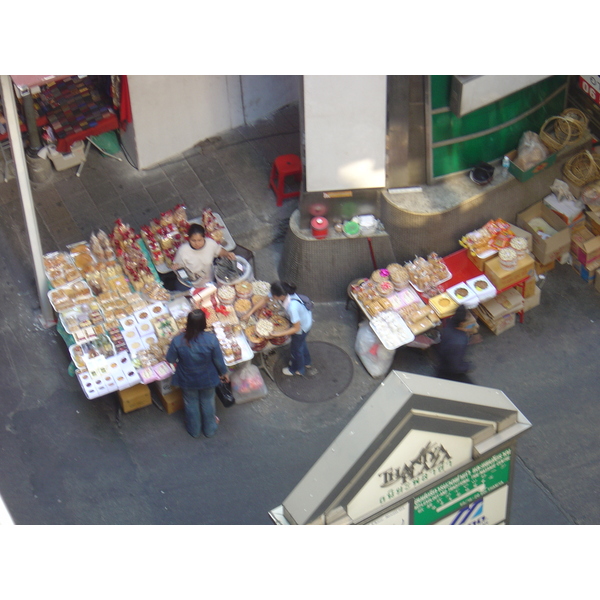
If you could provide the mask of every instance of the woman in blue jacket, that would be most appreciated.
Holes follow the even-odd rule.
[[[191,436],[198,438],[201,432],[208,438],[214,436],[218,427],[215,410],[215,388],[220,381],[229,382],[227,370],[219,343],[215,335],[206,331],[206,316],[202,310],[193,310],[188,315],[185,332],[176,336],[171,343],[166,356],[168,362],[176,364],[176,370],[173,376],[173,385],[180,387],[183,393],[184,409],[186,429]]]

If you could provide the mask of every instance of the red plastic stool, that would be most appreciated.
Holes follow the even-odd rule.
[[[277,156],[272,166],[269,183],[275,193],[277,202],[277,206],[282,206],[284,198],[296,197],[300,195],[300,191],[284,193],[285,185],[285,177],[294,175],[297,181],[301,181],[302,175],[302,164],[299,156],[292,154]]]

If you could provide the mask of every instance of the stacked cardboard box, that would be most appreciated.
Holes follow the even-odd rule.
[[[514,326],[516,321],[516,313],[524,309],[524,298],[516,289],[512,288],[500,294],[494,298],[482,303],[477,307],[473,311],[494,334],[498,335]]]
[[[141,383],[131,387],[118,391],[119,402],[124,413],[128,413],[132,411],[152,404],[152,401],[150,391],[147,385]]]
[[[152,391],[161,402],[168,415],[183,409],[183,398],[181,389],[172,385],[172,378],[166,379],[151,383]]]
[[[507,270],[502,267],[500,263],[500,259],[496,257],[489,260],[485,263],[484,272],[493,285],[499,290],[503,290],[514,285],[518,282],[529,277],[534,276],[534,259],[528,254],[519,260],[515,268],[511,270]]]
[[[533,235],[533,253],[537,261],[543,265],[547,265],[560,258],[569,251],[571,236],[571,229],[561,218],[542,202],[538,202],[517,215],[517,225]],[[543,232],[544,224],[551,233],[550,235],[539,235],[538,230]]]
[[[595,274],[600,267],[600,235],[597,235],[586,227],[573,234],[571,245],[571,264],[585,282],[594,283]]]

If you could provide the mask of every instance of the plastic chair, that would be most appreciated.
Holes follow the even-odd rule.
[[[296,197],[300,195],[300,190],[285,193],[285,179],[289,176],[294,176],[298,182],[302,180],[302,164],[299,156],[292,154],[278,156],[273,163],[270,176],[269,184],[275,193],[277,202],[277,206],[282,206],[283,200],[287,198]]]

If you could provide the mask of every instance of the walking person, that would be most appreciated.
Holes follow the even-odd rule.
[[[183,394],[185,422],[188,433],[195,438],[199,438],[201,431],[207,439],[215,435],[218,425],[215,409],[215,389],[220,381],[230,382],[220,345],[214,333],[206,331],[206,316],[202,310],[193,310],[188,314],[185,332],[176,336],[172,341],[166,355],[166,361],[177,365],[173,379],[173,385],[181,387]]]
[[[438,355],[437,377],[467,383],[473,383],[468,374],[472,369],[472,364],[465,359],[468,345],[470,341],[470,336],[477,324],[464,305],[459,305],[455,313],[449,320],[448,324],[442,329],[440,342],[437,347]]]
[[[289,366],[282,370],[283,374],[287,376],[300,375],[305,376],[307,369],[315,373],[311,363],[311,359],[306,340],[308,334],[312,326],[312,313],[296,292],[296,285],[282,281],[278,281],[271,284],[270,295],[281,302],[293,326],[269,337],[280,337],[291,335],[291,343],[290,348],[291,358]],[[266,305],[268,298],[265,299],[253,306],[251,310],[242,317],[246,319]]]

